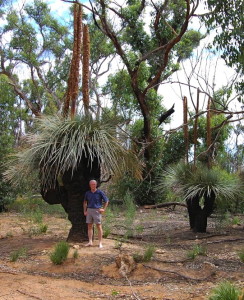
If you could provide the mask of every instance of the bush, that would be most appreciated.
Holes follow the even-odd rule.
[[[244,264],[244,248],[242,248],[238,253],[238,255],[242,263],[243,262]]]
[[[191,259],[195,259],[198,255],[206,255],[206,251],[207,252],[205,247],[203,247],[200,245],[195,245],[192,250],[188,251],[187,256],[187,257]]]
[[[73,254],[73,258],[76,259],[79,257],[79,254],[77,249],[76,248]]]
[[[134,260],[138,263],[139,262],[149,262],[152,258],[155,252],[155,247],[152,245],[148,245],[148,247],[146,248],[144,253],[142,254],[135,253],[133,256]]]
[[[105,217],[103,223],[103,234],[104,238],[107,238],[111,232],[112,223],[114,219],[114,215],[111,209],[111,208],[108,207],[106,211]]]
[[[152,258],[155,252],[155,247],[153,245],[149,245],[146,249],[144,253],[143,260],[145,262],[149,262]]]
[[[128,190],[127,192],[124,199],[125,218],[124,223],[126,227],[125,239],[126,238],[133,236],[133,225],[135,217],[136,211],[136,206],[132,195]]]
[[[62,216],[62,217],[67,215],[64,210],[62,206],[59,204],[51,205],[47,203],[38,195],[26,195],[24,196],[19,196],[12,204],[8,206],[9,210],[14,210],[14,211],[22,213],[36,223],[40,223],[42,219],[42,215],[45,214],[49,214],[53,215],[54,214]]]
[[[62,241],[57,244],[56,245],[54,251],[50,254],[50,258],[53,263],[57,265],[59,265],[63,263],[67,258],[69,250],[69,244],[67,242],[63,241]]]
[[[216,287],[212,290],[212,294],[209,298],[209,300],[238,300],[241,293],[240,289],[236,287],[236,286],[229,282],[222,282]]]
[[[20,257],[26,257],[27,253],[27,249],[24,247],[23,247],[15,251],[13,251],[10,255],[10,261],[13,262],[17,261]]]
[[[42,224],[37,225],[39,226],[31,227],[28,232],[29,236],[37,235],[42,234],[47,232],[48,226],[46,224],[40,223]]]

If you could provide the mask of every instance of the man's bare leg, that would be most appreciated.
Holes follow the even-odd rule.
[[[100,248],[102,248],[103,247],[102,242],[102,238],[103,234],[102,225],[100,224],[95,224],[97,225],[98,233],[99,247]]]
[[[92,246],[93,244],[92,237],[93,239],[93,224],[89,223],[87,224],[88,226],[88,236],[89,240],[88,244],[84,245],[87,246]]]

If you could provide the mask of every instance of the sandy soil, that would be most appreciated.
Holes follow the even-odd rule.
[[[165,210],[139,210],[136,219],[133,224],[134,230],[134,237],[120,244],[120,238],[125,232],[123,219],[119,216],[111,225],[111,233],[104,241],[104,248],[99,250],[96,239],[93,247],[85,247],[83,243],[71,244],[68,259],[61,265],[54,265],[49,257],[56,243],[67,238],[70,225],[66,219],[52,216],[45,216],[44,222],[49,227],[45,234],[34,234],[36,225],[19,214],[9,213],[0,214],[0,298],[5,300],[16,299],[20,300],[25,299],[57,300],[66,299],[123,299],[174,300],[207,299],[211,289],[221,281],[228,280],[244,289],[244,265],[238,257],[238,251],[244,248],[244,215],[240,225],[231,225],[216,229],[216,219],[211,219],[208,227],[209,233],[196,235],[189,230],[187,217],[183,207],[173,211]],[[156,250],[151,261],[137,264],[135,269],[125,277],[121,275],[115,261],[120,254],[126,255],[143,254],[147,245],[154,245]],[[200,245],[206,249],[206,255],[199,255],[194,259],[189,259],[187,255],[195,245]],[[14,262],[10,260],[12,252],[24,247],[27,254]],[[78,251],[78,258],[74,258],[74,251]]]

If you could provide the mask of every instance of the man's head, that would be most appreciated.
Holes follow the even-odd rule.
[[[97,185],[97,181],[95,180],[90,180],[89,183],[90,188],[92,192],[96,191]]]

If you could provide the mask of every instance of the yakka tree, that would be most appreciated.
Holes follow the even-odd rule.
[[[63,99],[62,112],[53,116],[45,117],[40,110],[29,103],[29,105],[36,117],[34,133],[27,135],[27,149],[18,153],[5,174],[6,178],[14,182],[18,181],[20,172],[26,177],[32,177],[32,181],[40,182],[41,193],[45,201],[51,204],[60,203],[64,208],[72,225],[68,238],[69,241],[80,241],[86,238],[87,232],[82,206],[85,192],[89,189],[89,180],[96,179],[100,185],[102,178],[102,173],[107,174],[123,172],[130,166],[130,172],[135,170],[134,175],[139,178],[141,169],[136,156],[130,151],[124,148],[122,142],[117,136],[115,127],[99,120],[94,120],[89,110],[89,92],[88,88],[89,72],[89,36],[88,27],[82,25],[82,12],[81,5],[76,4],[74,8],[74,39],[71,63],[66,91]],[[79,72],[82,57],[83,71],[82,90],[85,116],[78,116],[76,111],[79,88]],[[3,67],[3,71],[11,79],[10,73]],[[38,73],[38,68],[34,67],[36,72]],[[16,84],[12,83],[17,90]]]

